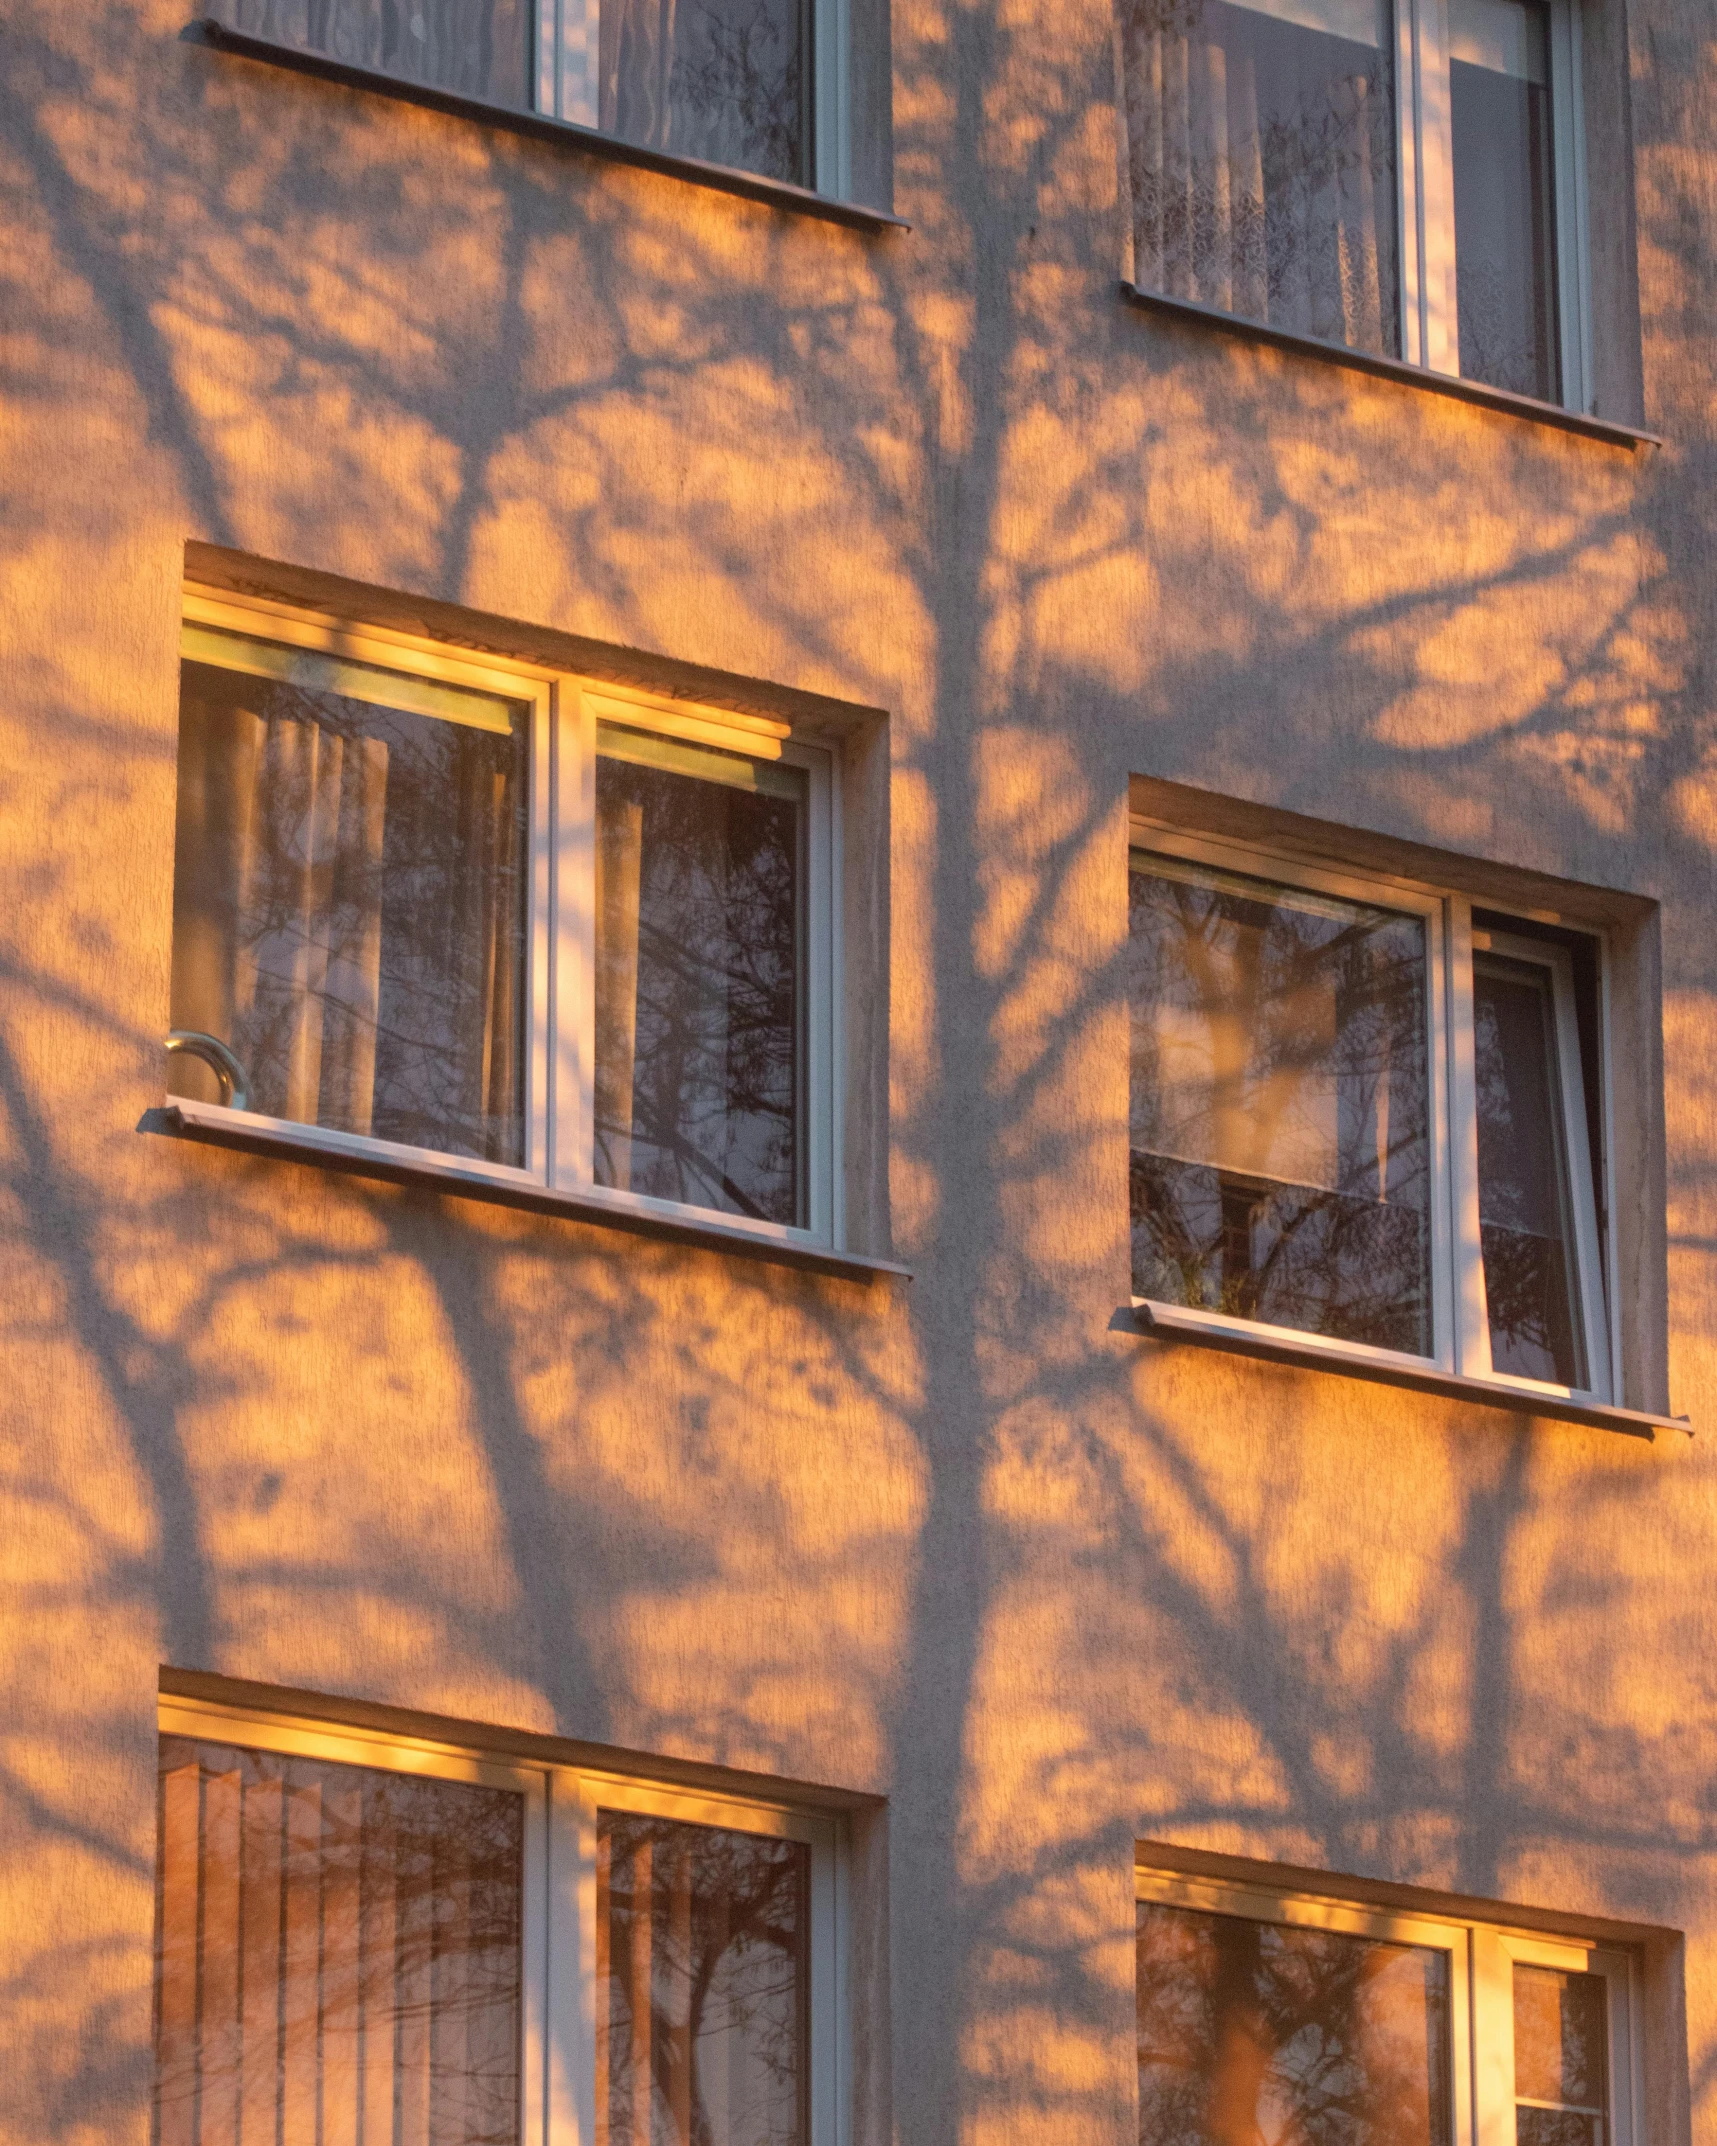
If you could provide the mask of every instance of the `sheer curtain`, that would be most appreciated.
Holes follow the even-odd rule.
[[[522,773],[516,737],[187,661],[181,703],[172,1026],[213,1034],[232,1048],[251,1079],[251,1108],[267,1115],[502,1161],[521,1160]],[[176,1060],[172,1077],[182,1092],[199,1093],[202,1071]]]
[[[518,2146],[522,1804],[516,1793],[165,1737],[161,1740],[157,1949],[157,2102],[160,2146],[434,2146]]]
[[[356,65],[519,109],[532,108],[532,21],[530,0],[217,0],[210,12],[230,27]]]
[[[600,0],[600,128],[640,144],[797,183],[811,184],[805,107],[806,45],[801,0]]]
[[[1137,285],[1380,355],[1399,352],[1393,94],[1387,0],[1265,0],[1241,6],[1223,0],[1120,0]]]

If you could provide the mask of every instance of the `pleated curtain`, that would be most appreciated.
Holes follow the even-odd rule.
[[[157,1987],[157,2082],[159,2146],[517,2146],[519,2072],[522,1799],[505,1791],[164,1738],[161,1751]]]

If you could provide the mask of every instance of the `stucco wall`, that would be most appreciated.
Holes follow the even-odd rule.
[[[0,1755],[0,2120],[7,2140],[142,2146],[148,2121],[155,1691],[163,1661],[886,1794],[893,2106],[873,2076],[868,2138],[1125,2146],[1132,2123],[1131,1843],[1141,1837],[1684,1930],[1693,2128],[1717,2136],[1717,1619],[1713,1616],[1717,1234],[1717,716],[1712,697],[1714,29],[1710,7],[1651,0],[1609,27],[1631,64],[1645,411],[1668,444],[1637,455],[1124,308],[1111,27],[1102,0],[899,0],[892,23],[894,201],[914,231],[872,238],[218,55],[183,41],[174,4],[12,5],[0,30],[5,692],[0,698],[0,1321],[5,1322]],[[171,910],[178,602],[190,542],[887,715],[887,1129],[868,1165],[909,1284],[858,1285],[189,1147],[135,1129],[162,1092]],[[1147,1343],[1108,1326],[1126,1296],[1125,837],[1131,776],[1174,782],[1661,902],[1670,1398],[1702,1435],[1647,1443]],[[1653,2146],[1684,2136],[1673,1944],[1660,1973]]]

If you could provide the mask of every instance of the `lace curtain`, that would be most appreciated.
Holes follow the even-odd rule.
[[[603,130],[647,146],[799,183],[809,183],[804,95],[805,61],[801,0],[600,0],[600,125]]]
[[[1378,0],[1269,0],[1266,6],[1228,4],[1228,0],[1120,0],[1137,284],[1296,332],[1381,354],[1399,353],[1392,71],[1387,7]]]

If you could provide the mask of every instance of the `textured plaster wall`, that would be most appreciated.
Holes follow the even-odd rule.
[[[1709,1],[1648,0],[1607,26],[1631,71],[1644,405],[1669,444],[1639,457],[1123,308],[1111,24],[1101,0],[899,0],[892,23],[894,199],[915,230],[876,239],[216,55],[184,42],[172,0],[14,1],[0,26],[0,635],[0,1320],[5,1330],[0,1548],[0,2126],[7,2141],[143,2146],[148,2120],[154,1700],[161,1661],[779,1773],[887,1795],[893,2067],[871,2073],[865,2141],[1125,2146],[1132,2120],[1130,1853],[1138,1836],[1687,1930],[1685,2089],[1673,1943],[1659,1955],[1653,2146],[1717,2133],[1717,1411],[1717,713],[1712,690],[1717,40]],[[889,713],[887,1220],[916,1281],[873,1289],[195,1149],[134,1130],[162,1092],[171,902],[177,610],[189,541]],[[1144,1343],[1108,1330],[1125,1293],[1124,847],[1129,776],[1175,782],[1661,901],[1670,1396],[1703,1433],[1652,1445]]]

